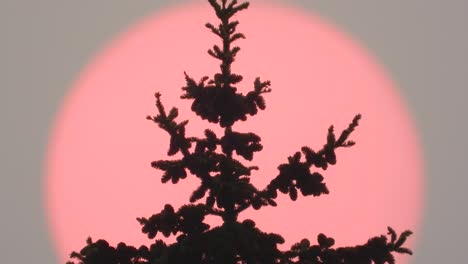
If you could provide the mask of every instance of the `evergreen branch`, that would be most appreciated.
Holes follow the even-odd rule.
[[[183,159],[174,161],[152,161],[151,166],[165,171],[161,181],[164,183],[170,180],[175,184],[181,179],[185,179],[187,175],[185,169],[187,169],[203,181],[201,182],[211,188],[217,188],[217,184],[213,180],[209,173],[211,167],[213,169],[217,162],[213,153],[216,148],[216,144],[220,144],[215,135],[212,131],[206,131],[206,143],[211,151],[207,153],[199,150],[198,153],[191,153],[189,149],[194,138],[185,138],[185,126],[188,122],[187,120],[177,124],[174,120],[178,114],[177,108],[172,108],[167,116],[160,98],[161,94],[156,92],[156,104],[159,114],[153,117],[149,116],[146,118],[158,124],[162,129],[169,133],[170,137],[170,147],[167,155],[173,155],[180,151],[183,153]],[[186,75],[186,78],[189,83],[196,83]],[[208,79],[204,77],[198,84],[202,84]],[[214,161],[211,166],[207,166],[210,160]],[[200,149],[200,139],[196,148]]]
[[[185,155],[189,154],[188,150],[190,147],[190,142],[185,136],[185,127],[189,121],[187,120],[180,123],[175,122],[175,118],[178,116],[178,112],[177,108],[172,108],[169,114],[167,116],[163,105],[160,99],[161,95],[159,92],[155,93],[156,101],[156,106],[159,112],[157,116],[147,116],[147,120],[151,120],[159,125],[159,127],[166,131],[171,137],[170,142],[170,146],[168,151],[168,155],[171,156],[175,154],[180,151]]]
[[[235,122],[240,120],[245,121],[248,115],[254,116],[260,109],[265,110],[265,100],[261,94],[266,93],[271,91],[269,81],[261,82],[258,77],[254,83],[254,90],[245,95],[236,92],[237,87],[232,86],[243,80],[242,76],[231,72],[231,65],[234,61],[237,54],[240,50],[238,46],[231,48],[231,44],[235,41],[246,37],[241,33],[236,33],[236,28],[239,23],[238,21],[229,21],[234,14],[249,7],[249,3],[245,3],[239,4],[236,0],[228,2],[226,1],[219,2],[215,0],[210,0],[209,2],[222,22],[217,27],[210,23],[205,24],[213,33],[222,39],[222,47],[215,45],[208,50],[208,54],[214,58],[221,61],[220,67],[221,72],[215,74],[213,78],[205,85],[204,81],[207,80],[207,77],[197,84],[192,78],[185,74],[187,84],[182,89],[187,92],[180,98],[187,99],[194,99],[191,109],[203,119],[213,123],[220,123],[222,127],[226,128],[232,126]]]
[[[347,129],[343,131],[338,141],[335,140],[333,125],[329,127],[327,138],[327,142],[320,151],[316,153],[310,147],[303,147],[302,151],[305,157],[305,161],[301,161],[302,153],[298,152],[288,158],[288,162],[278,166],[279,171],[279,175],[270,182],[264,190],[255,193],[255,196],[247,203],[243,205],[241,211],[246,209],[251,205],[255,209],[259,209],[263,206],[269,205],[274,206],[278,205],[274,201],[278,195],[277,190],[285,194],[289,194],[291,200],[295,201],[298,197],[298,190],[304,197],[309,195],[318,196],[329,193],[327,186],[323,181],[324,177],[319,173],[310,171],[312,165],[326,170],[329,164],[332,165],[336,164],[335,150],[338,148],[351,146],[345,142],[357,126],[361,115],[356,115]]]
[[[220,30],[210,23],[206,23],[205,26],[210,29],[211,29],[211,33],[212,32],[219,37],[222,38],[222,36]]]
[[[382,264],[386,263],[391,264],[395,264],[395,259],[393,253],[409,254],[413,253],[409,250],[393,243],[394,235],[396,238],[396,233],[389,227],[392,231],[390,243],[387,237],[383,235],[369,239],[365,244],[352,247],[341,247],[334,249],[332,247],[335,243],[334,239],[321,234],[317,236],[318,245],[311,246],[308,239],[304,239],[300,242],[293,245],[290,250],[282,253],[282,260],[286,263],[313,263],[336,264],[344,263],[357,264],[365,264],[369,263]],[[405,241],[411,233],[410,231],[405,231],[400,236],[399,240]]]
[[[358,125],[361,118],[362,118],[361,114],[357,114],[353,119],[352,122],[348,127],[347,129],[342,132],[338,140],[337,140],[335,145],[338,147],[346,147],[354,145],[354,142],[352,141],[346,141],[351,133],[353,132]]]
[[[328,129],[327,142],[320,151],[316,153],[311,149],[303,146],[302,150],[305,156],[306,161],[301,161],[301,152],[297,152],[292,156],[288,158],[288,163],[282,164],[278,167],[280,174],[270,182],[264,190],[260,191],[254,189],[252,196],[247,200],[239,204],[235,211],[236,213],[240,213],[251,206],[257,210],[264,206],[277,206],[276,202],[273,200],[277,198],[277,191],[290,195],[291,200],[295,201],[298,197],[298,191],[305,196],[311,195],[316,196],[329,193],[327,186],[323,181],[324,177],[319,173],[310,171],[311,165],[325,170],[329,164],[334,165],[336,162],[335,149],[348,146],[345,142],[358,124],[358,120],[362,117],[357,114],[347,129],[343,131],[338,143],[335,138],[333,125]],[[223,146],[224,153],[231,153],[233,149]],[[242,145],[238,142],[234,143],[230,139],[230,145],[235,146]],[[234,133],[227,129],[226,136]],[[257,85],[259,91],[262,89],[261,85]],[[256,83],[260,84],[260,80]]]
[[[153,214],[150,218],[137,218],[138,222],[142,225],[142,232],[147,234],[148,238],[153,239],[159,232],[163,234],[164,237],[169,237],[171,234],[174,235],[180,232],[184,235],[199,234],[209,229],[209,225],[202,222],[208,213],[206,210],[205,205],[201,204],[195,205],[191,204],[182,206],[176,213],[171,204],[166,204],[160,214]]]

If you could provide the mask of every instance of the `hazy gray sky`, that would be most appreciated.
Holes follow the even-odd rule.
[[[0,200],[1,207],[0,254],[3,263],[52,263],[56,261],[47,232],[42,197],[43,164],[48,134],[61,100],[80,71],[109,40],[146,16],[170,4],[188,2],[182,1],[79,0],[73,1],[43,0],[39,1],[9,0],[0,2],[1,54],[1,116],[2,124]],[[298,0],[291,3],[320,15],[349,34],[368,48],[376,56],[400,87],[420,130],[423,141],[427,175],[427,202],[420,242],[413,259],[415,264],[440,263],[463,263],[468,246],[466,242],[468,215],[466,208],[468,180],[466,167],[468,126],[466,116],[468,109],[464,101],[468,96],[466,85],[468,73],[468,1],[446,0],[395,0],[391,1],[359,0],[348,1],[330,0],[324,1]]]

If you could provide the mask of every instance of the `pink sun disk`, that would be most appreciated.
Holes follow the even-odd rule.
[[[270,207],[257,211],[250,209],[240,216],[240,220],[251,218],[263,231],[282,234],[287,242],[279,247],[284,250],[304,238],[315,241],[318,232],[334,237],[338,246],[363,244],[372,236],[385,234],[388,225],[399,231],[409,229],[416,231],[420,222],[423,199],[423,171],[421,150],[415,128],[395,86],[371,57],[351,39],[316,17],[291,8],[255,3],[235,18],[241,22],[237,29],[248,37],[237,43],[242,49],[233,65],[233,71],[245,77],[237,89],[245,93],[253,89],[253,81],[257,76],[272,82],[272,93],[265,95],[268,109],[233,126],[236,131],[253,132],[261,136],[264,149],[255,155],[253,161],[245,163],[259,166],[260,170],[253,173],[252,182],[261,190],[278,174],[277,166],[305,145],[318,150],[326,141],[327,128],[333,123],[337,134],[346,128],[356,113],[364,115],[360,125],[350,138],[358,143],[353,148],[337,150],[338,163],[323,173],[331,194],[319,197],[301,197],[294,203],[286,195],[280,194],[277,207]],[[47,160],[46,201],[51,231],[61,262],[67,261],[70,251],[82,249],[88,236],[94,239],[104,238],[114,245],[122,241],[135,246],[152,243],[140,230],[136,217],[147,217],[160,212],[167,202],[177,208],[185,203],[199,182],[195,177],[189,177],[176,185],[160,183],[161,172],[150,167],[150,161],[173,158],[167,156],[169,136],[145,117],[156,114],[154,92],[160,91],[167,110],[174,106],[179,108],[179,120],[188,119],[187,136],[201,136],[205,128],[221,131],[214,125],[201,120],[190,110],[191,101],[180,99],[184,71],[196,79],[219,72],[219,63],[205,52],[220,41],[203,26],[207,22],[218,23],[213,11],[206,4],[171,9],[147,19],[121,36],[96,57],[80,76],[63,104],[51,136]],[[213,227],[221,222],[211,216],[207,221]],[[398,257],[398,263],[406,263],[408,256]],[[415,237],[411,237],[409,247],[415,246]],[[171,243],[175,238],[165,239]]]

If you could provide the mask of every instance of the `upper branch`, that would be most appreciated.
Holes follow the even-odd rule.
[[[317,152],[308,147],[302,147],[302,152],[297,152],[288,158],[288,163],[278,165],[279,175],[270,182],[265,189],[256,193],[249,203],[244,205],[238,210],[242,211],[246,209],[251,205],[256,209],[269,205],[276,206],[275,200],[278,196],[277,191],[288,194],[292,200],[296,200],[298,196],[298,189],[305,197],[310,195],[317,196],[330,193],[327,187],[323,181],[324,177],[318,172],[311,172],[312,166],[326,170],[329,164],[332,165],[336,164],[336,157],[335,150],[342,147],[348,147],[353,146],[355,142],[347,139],[358,125],[361,115],[357,114],[347,128],[343,131],[337,141],[335,136],[333,126],[328,129],[327,142],[322,149]],[[305,161],[300,161],[303,153],[305,157]]]
[[[229,127],[239,120],[245,121],[248,115],[255,115],[259,109],[265,110],[265,102],[262,94],[271,91],[269,81],[261,82],[258,77],[254,83],[254,90],[245,95],[236,92],[237,88],[233,86],[242,81],[243,77],[238,74],[232,73],[231,66],[234,61],[237,54],[241,49],[237,46],[231,47],[235,41],[245,38],[245,35],[236,31],[239,21],[229,21],[236,13],[249,7],[249,2],[240,4],[235,0],[228,2],[223,0],[220,4],[217,0],[210,0],[209,2],[214,9],[221,22],[218,26],[208,23],[204,25],[222,40],[222,47],[215,45],[207,51],[209,55],[221,61],[220,67],[222,72],[214,74],[213,78],[209,80],[209,77],[205,76],[197,83],[190,77],[186,73],[186,86],[182,88],[186,93],[180,97],[186,99],[194,99],[192,106],[192,110],[203,119],[213,123],[220,123],[221,127]]]
[[[189,140],[185,136],[185,126],[188,124],[188,120],[183,121],[180,123],[175,122],[175,119],[178,115],[178,108],[173,107],[167,115],[160,99],[161,95],[159,92],[155,93],[156,101],[156,106],[158,110],[159,114],[156,116],[147,116],[147,119],[155,122],[156,123],[171,136],[170,143],[170,147],[168,151],[169,156],[175,155],[177,152],[181,151],[185,156],[189,154],[189,149],[191,145]]]

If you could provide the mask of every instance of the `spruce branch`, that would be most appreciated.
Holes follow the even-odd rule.
[[[385,264],[383,263],[395,264],[395,259],[392,253],[399,253],[412,255],[411,251],[394,243],[397,236],[396,232],[390,227],[388,227],[389,233],[391,235],[390,242],[387,236],[383,235],[371,238],[365,244],[351,247],[346,247],[332,248],[335,243],[334,239],[323,234],[319,234],[317,238],[318,245],[311,245],[309,239],[304,239],[300,242],[293,245],[289,251],[283,252],[282,259],[283,263],[315,263],[338,264],[344,263],[355,264]],[[412,233],[409,231],[403,231],[398,240],[404,243],[406,239]]]
[[[164,107],[161,101],[161,93],[155,93],[156,101],[156,106],[158,110],[159,114],[156,116],[147,116],[147,120],[151,120],[159,125],[159,127],[166,131],[170,136],[170,147],[168,151],[168,155],[171,156],[176,154],[180,151],[185,155],[189,155],[188,150],[191,145],[189,140],[185,136],[185,127],[188,123],[188,120],[183,121],[180,123],[175,122],[175,119],[178,115],[178,108],[172,108],[169,113],[169,115],[166,114]]]
[[[192,110],[203,119],[213,123],[218,123],[225,128],[229,127],[239,120],[243,121],[247,121],[247,115],[255,115],[259,109],[265,110],[265,101],[261,94],[272,90],[268,87],[271,82],[260,82],[258,77],[254,84],[254,91],[250,92],[246,95],[237,92],[237,88],[234,85],[242,81],[242,76],[231,72],[231,65],[235,60],[236,55],[240,50],[239,46],[231,47],[233,42],[245,38],[244,34],[237,32],[238,21],[229,21],[234,14],[249,7],[249,2],[239,4],[237,0],[228,2],[224,1],[220,3],[215,0],[210,0],[209,3],[214,9],[221,22],[217,27],[210,23],[204,24],[208,29],[222,40],[222,47],[215,44],[212,48],[208,50],[208,54],[214,58],[221,61],[220,68],[222,72],[216,73],[210,80],[206,76],[198,84],[186,74],[186,85],[182,89],[186,92],[180,97],[184,99],[193,99]]]
[[[279,175],[272,180],[263,191],[255,193],[255,198],[250,201],[250,203],[243,206],[243,211],[251,205],[257,210],[264,206],[277,206],[277,202],[271,202],[278,197],[278,191],[289,195],[290,199],[294,201],[297,200],[299,191],[304,197],[309,195],[318,196],[330,193],[325,183],[323,182],[324,178],[320,172],[311,172],[311,167],[315,166],[324,170],[328,169],[328,165],[336,165],[336,157],[335,150],[341,147],[348,147],[355,144],[349,143],[348,139],[351,134],[358,125],[358,121],[361,119],[361,115],[356,115],[353,120],[346,129],[342,132],[338,141],[336,142],[333,125],[328,129],[327,142],[317,153],[310,148],[305,146],[301,148],[302,153],[297,151],[293,156],[288,157],[288,163],[278,165]],[[303,153],[306,160],[301,160]],[[256,201],[254,206],[254,200]]]

